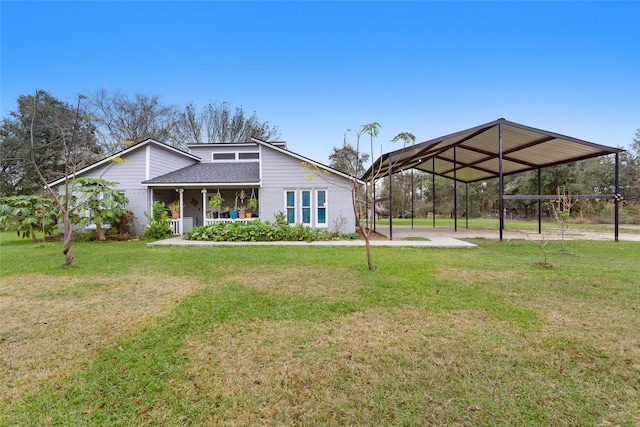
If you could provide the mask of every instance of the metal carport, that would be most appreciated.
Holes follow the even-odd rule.
[[[538,170],[538,183],[540,189],[540,170],[548,167],[611,154],[615,154],[615,194],[598,194],[572,195],[573,198],[615,199],[615,240],[618,241],[619,209],[619,154],[623,149],[606,146],[508,121],[504,117],[489,123],[409,146],[383,155],[376,159],[362,177],[362,181],[376,180],[404,170],[414,169],[466,183],[499,178],[500,241],[502,240],[504,227],[504,199],[536,199],[540,208],[540,200],[557,198],[557,195],[504,195],[504,176],[532,170]],[[454,189],[454,211],[457,211],[457,205]],[[391,239],[393,227],[390,221]]]

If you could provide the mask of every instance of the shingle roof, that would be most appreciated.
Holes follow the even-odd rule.
[[[203,183],[212,184],[254,183],[259,183],[260,179],[258,162],[235,162],[233,163],[199,163],[144,181],[143,184],[199,184]]]

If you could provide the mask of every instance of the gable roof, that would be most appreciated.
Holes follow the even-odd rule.
[[[350,180],[354,180],[362,184],[365,183],[356,177],[353,177],[345,173],[303,156],[268,142],[263,141],[253,137],[252,136],[251,140],[256,143],[262,146],[267,147],[274,150],[294,158],[303,162],[306,162],[313,165],[325,170],[331,173]]]
[[[156,186],[182,184],[197,185],[209,185],[232,184],[242,183],[245,184],[259,184],[260,180],[259,166],[259,162],[239,162],[217,163],[198,163],[142,182],[142,184]]]
[[[501,166],[503,175],[518,173],[620,152],[625,150],[597,144],[571,137],[519,124],[501,118],[495,121],[410,146],[380,156],[364,174],[362,179],[368,179],[372,173],[377,178],[388,175],[390,158],[392,173],[412,168],[464,182],[472,182],[499,177]],[[502,166],[500,162],[500,145],[502,145]]]
[[[164,149],[166,149],[180,155],[199,161],[201,160],[200,158],[187,152],[160,142],[150,138],[133,145],[116,153],[83,168],[75,172],[75,175],[78,176],[99,167],[114,161],[114,159],[125,156],[132,152],[139,150],[148,145],[154,145]],[[65,178],[60,178],[49,183],[50,186],[54,186],[64,182]]]

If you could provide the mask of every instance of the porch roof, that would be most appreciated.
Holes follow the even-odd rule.
[[[200,185],[239,184],[254,184],[258,185],[260,181],[259,162],[235,162],[233,163],[198,163],[142,182],[142,184],[149,185],[158,185],[165,186],[174,184],[177,185],[183,185],[196,184]]]

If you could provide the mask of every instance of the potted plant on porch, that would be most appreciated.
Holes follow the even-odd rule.
[[[252,194],[247,203],[247,207],[249,210],[246,214],[248,218],[251,218],[253,214],[253,210],[254,211],[257,209],[258,205],[258,201],[255,195],[252,190]]]
[[[180,217],[181,206],[179,200],[175,200],[168,205],[167,208],[171,211],[173,219],[179,219]]]
[[[245,204],[244,203],[244,199],[246,198],[246,194],[243,189],[235,193],[235,201],[233,210],[230,210],[230,217],[233,219],[237,219],[240,211],[244,211],[244,206],[240,206]],[[241,205],[238,204],[238,199],[240,199],[241,203]]]
[[[216,211],[217,213],[217,217],[220,218],[221,212],[221,208],[223,201],[224,203],[224,198],[223,198],[218,189],[217,193],[210,197],[208,202],[209,206],[211,209]]]

